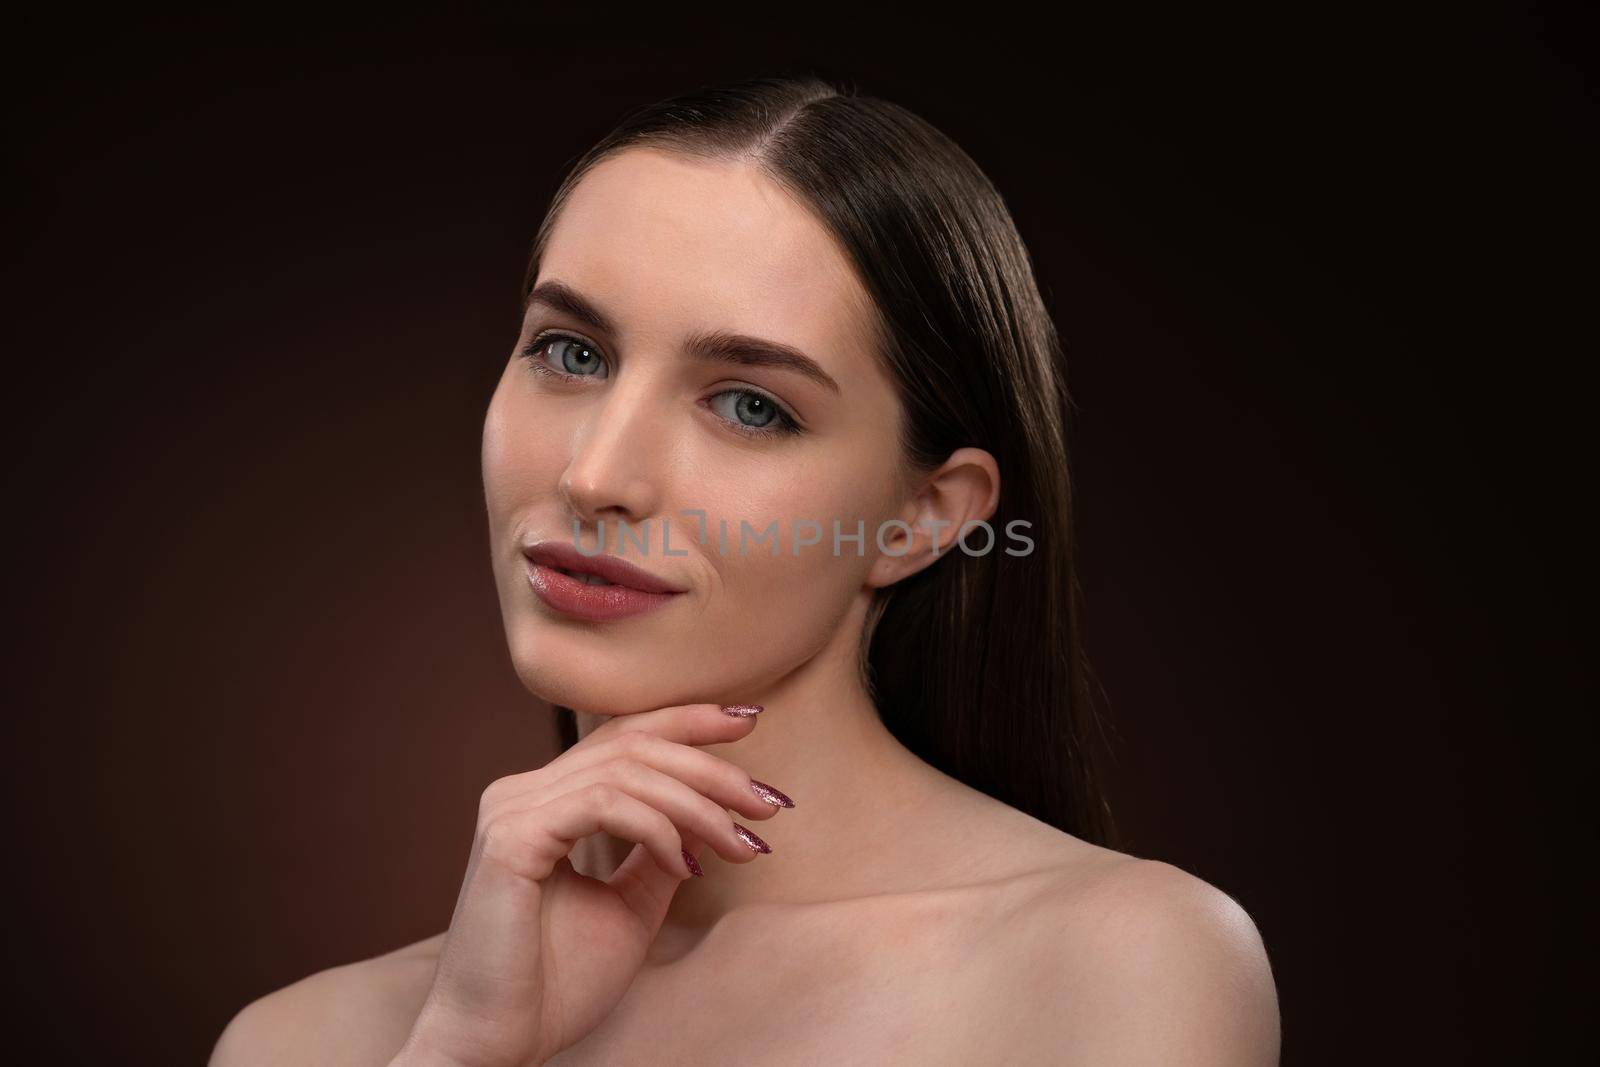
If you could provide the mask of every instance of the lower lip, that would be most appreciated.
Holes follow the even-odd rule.
[[[573,617],[593,621],[607,621],[640,615],[664,606],[682,594],[648,592],[621,585],[591,585],[551,568],[524,558],[528,579],[536,595],[549,607]]]

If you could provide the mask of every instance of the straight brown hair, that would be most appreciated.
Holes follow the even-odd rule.
[[[979,447],[993,453],[1002,474],[994,550],[971,556],[950,543],[931,566],[877,594],[862,638],[861,675],[887,728],[911,751],[946,774],[1083,840],[1114,847],[1117,834],[1100,779],[1109,744],[1095,698],[1105,696],[1085,657],[1066,439],[1069,411],[1064,352],[1037,285],[1028,253],[999,192],[965,151],[929,123],[897,105],[811,75],[761,78],[689,91],[632,112],[573,165],[557,190],[536,236],[521,291],[526,300],[557,217],[571,191],[593,165],[629,147],[652,147],[699,159],[748,162],[808,204],[849,256],[875,305],[877,354],[894,377],[902,403],[901,442],[909,470],[929,472],[961,446]],[[1006,555],[1000,533],[1017,520],[1034,547],[1028,555]],[[555,708],[562,750],[578,741],[574,713]]]

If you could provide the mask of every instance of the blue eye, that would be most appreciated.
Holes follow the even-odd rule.
[[[589,377],[603,380],[609,376],[608,363],[595,346],[575,336],[557,331],[547,331],[537,336],[519,351],[535,373],[566,380]],[[764,393],[750,388],[741,388],[722,391],[706,401],[707,406],[735,431],[753,437],[772,437],[794,435],[804,432],[798,422],[776,400]]]
[[[762,393],[748,389],[734,389],[717,394],[710,402],[711,409],[742,432],[757,436],[787,435],[801,432],[800,427],[773,399]],[[732,403],[723,402],[732,397]]]
[[[521,354],[533,363],[536,369],[551,371],[571,377],[606,377],[601,371],[607,366],[598,351],[587,342],[567,334],[547,332],[538,336],[523,349]]]

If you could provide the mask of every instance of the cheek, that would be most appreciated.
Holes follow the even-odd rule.
[[[557,427],[551,420],[537,417],[527,402],[518,399],[513,367],[509,366],[489,404],[485,419],[481,453],[483,483],[489,514],[501,517],[556,485],[562,471],[555,434]]]
[[[819,579],[856,569],[864,572],[874,551],[873,534],[885,501],[869,472],[853,472],[840,463],[820,460],[775,468],[762,476],[728,480],[708,480],[704,491],[682,506],[704,510],[705,551],[730,583],[758,571],[767,580],[787,584],[792,580]],[[684,522],[692,535],[701,533],[701,520],[690,516]],[[864,536],[860,545],[852,539],[860,522]],[[833,553],[835,527],[839,532],[839,553]],[[774,533],[778,544],[778,557],[771,556]]]
[[[770,544],[752,545],[741,555],[736,536],[730,534],[728,555],[714,559],[720,577],[696,623],[676,636],[682,647],[670,649],[670,660],[704,677],[758,686],[783,676],[824,649],[836,633],[861,583],[853,573],[858,562],[854,557],[832,558],[827,543],[802,549],[798,557],[792,554],[786,535],[777,555],[771,554]],[[718,549],[714,541],[705,547],[714,555]]]
[[[707,511],[706,543],[701,549],[718,572],[719,580],[706,622],[721,635],[717,641],[741,656],[790,659],[813,652],[826,642],[863,586],[877,549],[873,537],[885,501],[874,486],[875,472],[852,471],[840,464],[817,464],[754,488],[746,485],[737,499],[697,503]],[[775,522],[779,552],[772,553],[772,539],[755,540]],[[750,525],[745,542],[740,542],[741,519]],[[834,552],[834,520],[840,531],[839,548]],[[862,541],[849,540],[861,522]],[[816,542],[799,546],[796,556],[796,537]]]

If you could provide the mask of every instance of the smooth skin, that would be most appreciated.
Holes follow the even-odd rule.
[[[635,147],[605,161],[579,183],[555,227],[534,288],[556,280],[602,311],[610,330],[538,301],[532,304],[484,420],[483,467],[493,565],[514,668],[531,694],[579,710],[580,742],[548,765],[492,783],[483,795],[471,859],[449,930],[382,956],[324,970],[245,1006],[217,1041],[213,1067],[262,1064],[905,1063],[1276,1064],[1280,1021],[1270,966],[1254,923],[1230,896],[1177,868],[1093,846],[972,789],[918,759],[883,728],[856,671],[859,643],[873,592],[940,561],[961,523],[994,515],[1001,474],[988,452],[964,447],[923,477],[901,466],[894,386],[871,353],[867,294],[843,253],[805,207],[748,162],[711,163]],[[577,621],[544,605],[530,590],[519,545],[539,537],[572,540],[575,518],[589,548],[603,519],[608,550],[686,590],[654,613],[608,622]],[[697,359],[692,337],[714,330],[776,340],[809,356],[826,380],[786,367]],[[740,522],[782,530],[780,552],[735,549]],[[794,798],[794,810],[773,808],[748,789],[752,775]],[[798,550],[789,535],[804,518],[823,524],[822,545]],[[836,517],[847,534],[862,520],[869,535],[832,553],[827,528]],[[735,820],[758,828],[773,853],[756,855],[731,832]],[[616,540],[617,519],[649,530],[648,550]],[[757,719],[731,719],[717,709],[734,703],[764,705]],[[698,856],[707,876],[691,878],[678,853],[680,842]],[[800,433],[769,433],[772,408],[792,417]],[[718,520],[727,522],[733,546],[719,550]]]

